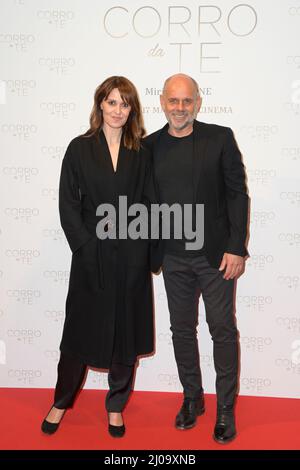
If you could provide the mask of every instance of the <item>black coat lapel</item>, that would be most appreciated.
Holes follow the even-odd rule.
[[[106,188],[105,191],[108,203],[114,201],[118,195],[127,194],[128,191],[132,181],[136,178],[136,173],[138,170],[139,159],[138,159],[135,151],[124,148],[123,136],[121,140],[116,173],[115,174],[108,145],[103,131],[98,132],[100,133],[92,138],[92,152],[89,171],[95,181],[95,191],[93,195],[93,200],[99,204],[99,200],[102,201],[103,197],[103,188]]]
[[[127,149],[124,145],[122,138],[118,159],[117,172],[115,176],[117,179],[117,190],[119,195],[128,195],[128,204],[130,204],[134,193],[135,193],[135,185],[137,184],[140,164],[139,156],[136,151]]]

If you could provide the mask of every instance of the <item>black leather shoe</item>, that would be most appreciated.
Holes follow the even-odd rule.
[[[221,444],[226,444],[232,441],[236,436],[235,420],[233,406],[231,405],[224,405],[222,406],[218,406],[217,411],[217,418],[215,427],[213,437],[215,441]]]
[[[57,423],[52,423],[47,421],[46,418],[43,421],[41,427],[42,432],[46,434],[53,434],[57,431],[62,420],[66,410],[64,410],[64,412],[59,422]],[[46,415],[48,416],[52,408],[51,408],[48,414]]]
[[[197,417],[201,415],[205,412],[204,401],[204,396],[202,395],[197,399],[184,398],[182,406],[179,412],[176,417],[175,424],[175,428],[182,430],[190,429],[194,427],[197,421]]]
[[[108,431],[111,436],[115,438],[120,438],[124,436],[126,429],[124,424],[120,426],[113,425],[109,423],[108,427]],[[108,415],[108,421],[109,419],[109,413]]]

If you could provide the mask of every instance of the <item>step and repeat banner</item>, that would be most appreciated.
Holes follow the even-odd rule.
[[[251,196],[250,253],[246,272],[238,283],[236,295],[236,314],[240,337],[241,364],[240,371],[240,395],[297,397],[299,393],[300,363],[299,249],[300,245],[300,0],[250,0],[243,3],[233,0],[138,1],[131,0],[0,0],[0,136],[1,142],[0,179],[1,201],[0,224],[1,255],[0,268],[0,379],[2,387],[54,387],[69,276],[71,253],[60,225],[58,211],[58,184],[62,158],[69,141],[87,129],[95,89],[108,75],[123,75],[133,81],[139,92],[148,134],[166,123],[158,102],[164,80],[173,73],[183,72],[197,79],[204,101],[198,120],[232,127],[242,152],[247,171],[249,191]],[[140,360],[135,390],[181,391],[173,353],[166,296],[162,276],[155,276],[156,355]],[[199,342],[204,385],[206,393],[215,393],[215,380],[211,340],[205,319],[205,310],[201,300],[199,308]],[[90,369],[84,388],[107,388],[107,373]]]

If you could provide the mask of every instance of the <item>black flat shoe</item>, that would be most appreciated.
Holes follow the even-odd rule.
[[[42,432],[49,435],[53,434],[57,431],[62,420],[64,416],[66,410],[64,410],[64,412],[59,422],[57,423],[51,423],[46,420],[46,417],[43,421],[41,427]],[[53,407],[51,407],[51,408],[47,415],[48,416]]]
[[[110,435],[115,438],[120,438],[124,436],[125,432],[125,425],[117,426],[109,424],[108,429]]]
[[[120,438],[124,436],[126,429],[124,424],[120,426],[113,425],[109,423],[108,426],[108,431],[111,436],[115,438]],[[109,420],[109,413],[108,415],[108,422]]]
[[[196,424],[198,415],[199,416],[205,412],[204,397],[202,393],[198,399],[183,398],[184,400],[181,408],[175,419],[175,427],[181,430],[185,430],[193,428]]]
[[[236,435],[235,419],[233,407],[232,405],[228,406],[219,406],[217,410],[217,418],[215,427],[213,437],[216,442],[220,444],[225,444],[229,443],[235,439]]]

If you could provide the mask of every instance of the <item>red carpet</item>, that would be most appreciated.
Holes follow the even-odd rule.
[[[253,397],[239,397],[236,408],[238,436],[234,441],[226,446],[217,445],[211,437],[215,420],[215,395],[206,395],[206,413],[198,419],[197,427],[187,431],[176,430],[173,425],[175,414],[181,405],[182,395],[176,393],[134,392],[124,413],[127,429],[125,437],[121,439],[114,439],[107,434],[107,421],[104,406],[105,391],[86,390],[82,391],[73,409],[67,412],[59,429],[54,436],[46,436],[40,430],[40,424],[50,407],[54,391],[47,389],[0,389],[1,415],[1,431],[0,450],[7,450],[51,450],[55,449],[96,450],[120,450],[131,449],[184,450],[197,449],[213,450],[300,449],[300,400]]]

